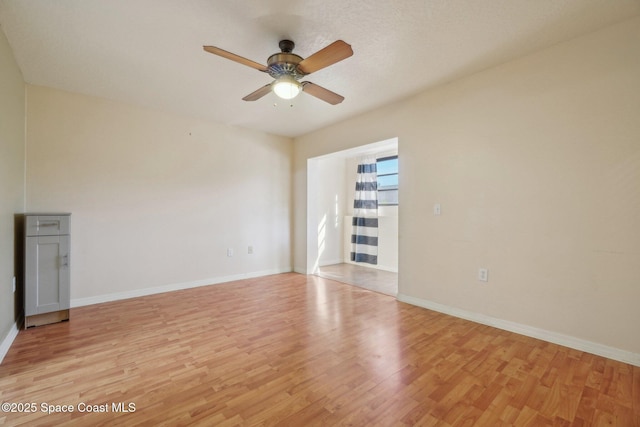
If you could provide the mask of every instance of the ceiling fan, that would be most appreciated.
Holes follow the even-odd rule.
[[[279,45],[281,52],[273,54],[268,58],[266,66],[214,46],[203,46],[204,50],[211,53],[267,73],[276,80],[241,98],[246,101],[253,101],[258,100],[272,91],[282,99],[293,99],[302,91],[328,103],[334,105],[341,103],[344,97],[320,86],[308,81],[299,82],[300,79],[307,75],[332,65],[353,55],[353,51],[350,45],[341,40],[337,40],[305,59],[296,54],[292,53],[295,45],[293,41],[287,40],[280,40]]]

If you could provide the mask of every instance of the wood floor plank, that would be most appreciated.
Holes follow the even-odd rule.
[[[640,427],[640,368],[401,303],[390,296],[326,279],[289,273],[71,309],[71,321],[20,331],[0,367],[0,402],[36,403],[35,412],[0,412],[0,425],[15,426],[213,425],[312,426],[330,425],[385,426],[611,425],[623,427]],[[41,410],[50,405],[72,405],[75,411],[47,414]],[[82,412],[81,408],[107,406],[108,412]],[[117,413],[132,404],[132,411]]]

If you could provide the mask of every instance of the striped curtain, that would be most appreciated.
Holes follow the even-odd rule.
[[[353,229],[351,239],[352,246],[351,257],[351,261],[373,264],[377,264],[378,246],[378,216],[377,209],[378,205],[377,194],[377,165],[375,157],[366,157],[361,160],[358,166],[356,184],[354,203]]]

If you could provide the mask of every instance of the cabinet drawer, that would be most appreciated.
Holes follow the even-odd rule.
[[[59,235],[69,235],[69,215],[28,215],[26,218],[25,227],[26,236],[36,236]]]

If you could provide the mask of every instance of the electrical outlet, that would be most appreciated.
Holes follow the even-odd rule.
[[[484,268],[480,268],[478,271],[478,279],[479,281],[488,282],[488,269]]]
[[[252,254],[254,253],[254,249],[253,246],[249,245],[251,246],[248,246],[248,254]]]
[[[435,203],[433,211],[434,215],[441,215],[441,205],[439,203]]]
[[[234,253],[233,249],[232,248],[228,248],[227,251],[227,256],[229,257],[233,257]]]

